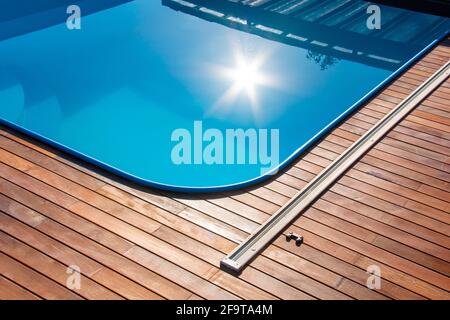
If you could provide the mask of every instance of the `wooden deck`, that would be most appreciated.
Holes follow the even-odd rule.
[[[299,248],[280,235],[238,278],[219,269],[220,260],[362,134],[441,66],[450,59],[450,47],[447,39],[369,103],[339,126],[274,180],[243,191],[197,196],[167,193],[140,188],[6,128],[0,126],[0,298],[47,299],[368,299],[450,299],[450,79],[446,82],[393,130],[336,183],[287,230],[303,235],[306,242]],[[366,288],[367,268],[376,264],[382,271],[381,289],[373,290]],[[81,289],[69,290],[66,286],[68,265],[76,265],[82,270]]]

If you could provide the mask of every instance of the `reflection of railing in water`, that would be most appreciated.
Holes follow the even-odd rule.
[[[367,14],[365,10],[370,3],[362,0],[162,0],[162,4],[171,8],[250,33],[256,34],[269,39],[304,48],[322,55],[350,60],[390,70],[394,70],[424,46],[423,39],[429,42],[430,36],[441,34],[443,24],[448,24],[448,20],[436,17],[424,21],[423,26],[417,29],[409,28],[406,23],[417,16],[396,8],[382,7],[383,30],[367,32],[366,24]],[[82,14],[86,15],[134,0],[42,0],[38,1],[20,0],[13,1],[0,0],[0,40],[21,35],[61,23],[67,18],[66,7],[73,4],[82,6]],[[391,35],[405,33],[405,30],[412,30],[406,39],[397,39]],[[418,18],[425,18],[424,14]]]
[[[370,3],[357,0],[330,0],[326,1],[312,0],[301,1],[271,0],[162,0],[163,5],[198,17],[273,40],[291,45],[298,46],[319,54],[354,61],[389,70],[395,70],[419,51],[424,46],[420,42],[421,37],[424,30],[418,30],[413,34],[402,35],[406,38],[413,39],[416,35],[418,40],[400,41],[389,39],[389,33],[400,29],[407,19],[411,18],[411,14],[406,11],[388,7],[383,7],[383,12],[387,17],[391,17],[384,25],[382,30],[367,32],[366,22],[368,15],[365,10]],[[437,18],[428,25],[424,24],[428,32],[438,31],[446,21],[441,18]],[[335,24],[329,22],[334,15],[340,21]]]
[[[419,1],[403,0],[372,0],[373,2],[386,5],[412,10],[414,10],[430,14],[439,15],[445,17],[450,17],[450,2],[447,0],[423,0]]]

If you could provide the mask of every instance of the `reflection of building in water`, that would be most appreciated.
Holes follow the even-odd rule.
[[[395,70],[423,48],[427,39],[434,35],[439,36],[444,30],[449,28],[448,19],[424,14],[419,16],[408,11],[391,7],[381,6],[382,30],[370,30],[367,26],[368,13],[367,8],[371,3],[359,0],[176,0],[162,0],[162,5],[237,29],[255,34],[269,39],[304,48],[310,51],[309,55],[324,68],[336,62],[332,59],[346,59],[390,70]]]

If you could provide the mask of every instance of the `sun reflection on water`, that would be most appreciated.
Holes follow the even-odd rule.
[[[218,74],[222,79],[226,79],[230,81],[230,85],[207,113],[213,113],[219,110],[230,110],[238,99],[244,97],[248,98],[248,104],[255,119],[258,118],[258,113],[260,106],[258,91],[264,87],[273,87],[275,84],[274,78],[267,75],[262,70],[267,57],[261,54],[250,57],[246,56],[243,52],[244,51],[236,49],[234,56],[234,66],[229,67],[219,66],[216,67]]]

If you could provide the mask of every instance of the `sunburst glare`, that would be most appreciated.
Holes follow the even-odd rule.
[[[235,86],[241,91],[245,91],[249,95],[254,91],[257,86],[262,84],[265,82],[264,76],[260,73],[258,64],[254,62],[252,63],[246,61],[241,57],[240,57],[235,68],[229,70],[229,76],[233,81]]]
[[[265,56],[261,55],[255,56],[250,58],[244,55],[241,50],[236,50],[234,57],[235,59],[234,67],[216,67],[219,76],[223,78],[227,79],[231,82],[230,86],[220,98],[215,103],[208,113],[216,112],[220,107],[220,110],[228,110],[239,97],[245,96],[248,100],[250,109],[255,119],[257,118],[259,106],[258,95],[258,89],[261,87],[268,87],[274,85],[274,79],[263,73],[262,68],[266,60]]]

